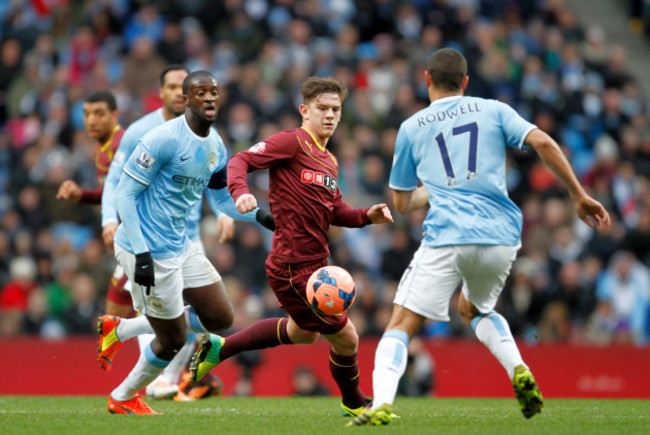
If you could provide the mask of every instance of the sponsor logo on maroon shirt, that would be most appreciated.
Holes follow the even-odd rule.
[[[325,187],[329,189],[333,192],[336,190],[337,184],[337,180],[329,175],[319,172],[311,170],[303,169],[301,175],[301,182],[308,184],[313,184]]]
[[[265,152],[266,146],[265,142],[260,142],[250,147],[249,150],[251,153],[258,154],[262,154]]]

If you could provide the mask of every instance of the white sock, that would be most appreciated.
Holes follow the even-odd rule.
[[[145,350],[146,348],[153,340],[156,337],[155,334],[143,334],[137,336],[139,346],[141,355]]]
[[[141,315],[137,317],[128,319],[122,318],[116,329],[116,333],[120,341],[125,341],[130,338],[144,334],[153,334],[154,332],[145,315]]]
[[[117,327],[116,333],[120,341],[124,341],[133,337],[145,334],[153,334],[154,332],[145,315],[141,315],[137,317],[129,319],[122,318]],[[184,313],[187,328],[189,332],[196,332],[203,333],[208,332],[199,319],[194,309],[190,306],[185,306]]]
[[[170,361],[164,360],[156,356],[149,345],[145,349],[141,354],[139,359],[135,366],[124,381],[111,393],[112,398],[117,401],[126,401],[135,397],[140,390],[150,383],[160,374]]]
[[[487,314],[477,316],[472,320],[471,324],[477,337],[491,352],[498,360],[505,369],[510,379],[514,378],[514,370],[517,365],[525,365],[512,335],[508,324],[504,317],[494,311]]]
[[[193,334],[188,334],[188,338],[185,344],[168,365],[161,374],[160,378],[164,379],[168,384],[174,385],[179,383],[179,379],[183,370],[191,358],[193,354],[195,346],[195,340],[196,336]]]
[[[406,332],[394,329],[385,332],[382,337],[378,345],[375,356],[375,365],[373,373],[373,390],[374,396],[372,409],[375,409],[385,403],[391,404],[394,402],[399,380],[404,373],[407,365],[409,337]]]

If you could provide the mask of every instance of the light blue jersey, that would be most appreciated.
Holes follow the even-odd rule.
[[[102,227],[110,223],[118,223],[116,190],[127,159],[136,147],[140,138],[144,136],[149,131],[165,122],[162,107],[144,116],[129,126],[123,136],[118,149],[111,163],[104,185],[101,210],[102,216]],[[192,241],[196,241],[200,239],[199,222],[201,217],[202,201],[198,201],[192,210],[188,219],[186,231],[187,235]],[[210,201],[211,208],[218,218],[221,214]]]
[[[418,185],[419,179],[427,190],[430,207],[424,225],[423,244],[434,247],[471,244],[515,246],[520,243],[522,214],[518,207],[509,199],[506,187],[506,146],[523,148],[523,142],[528,134],[537,127],[523,119],[509,106],[498,101],[471,97],[453,96],[436,100],[428,107],[418,112],[402,123],[397,136],[392,170],[390,176],[390,188],[399,191],[413,191]]]
[[[255,210],[243,215],[236,211],[233,200],[226,188],[225,173],[227,154],[223,141],[213,128],[207,137],[198,136],[190,129],[185,116],[180,116],[153,129],[142,137],[126,162],[117,191],[119,199],[117,206],[122,222],[115,236],[115,242],[128,251],[136,254],[148,251],[157,259],[179,257],[184,251],[188,241],[186,230],[187,220],[196,204],[201,200],[204,189],[209,186],[216,203],[223,212],[238,220],[255,221]]]

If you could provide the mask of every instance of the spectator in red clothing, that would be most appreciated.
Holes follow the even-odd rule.
[[[92,72],[99,55],[99,51],[95,41],[94,35],[92,31],[89,27],[81,27],[77,32],[71,42],[70,47],[69,78],[71,83],[80,83]]]
[[[29,295],[38,285],[34,278],[36,273],[36,266],[33,260],[28,257],[18,257],[10,262],[10,280],[0,291],[0,335],[10,335],[19,334],[21,331],[23,314],[27,310]]]

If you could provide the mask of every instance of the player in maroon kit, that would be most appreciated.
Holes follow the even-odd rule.
[[[307,302],[305,287],[312,272],[326,265],[329,254],[327,233],[330,225],[346,227],[362,227],[366,225],[394,222],[386,204],[377,204],[368,209],[353,209],[344,202],[337,186],[338,172],[338,161],[325,147],[340,121],[342,104],[348,92],[339,79],[311,77],[302,86],[303,103],[299,109],[302,116],[302,127],[277,133],[250,148],[233,156],[228,165],[228,188],[240,213],[247,212],[257,207],[257,200],[249,191],[247,185],[247,172],[268,167],[270,183],[269,195],[270,207],[276,223],[272,249],[265,263],[268,280],[276,296],[288,313],[287,317],[262,320],[249,327],[226,338],[212,334],[204,336],[191,364],[194,379],[200,379],[221,361],[243,351],[273,347],[283,344],[311,344],[322,334],[331,344],[329,359],[330,371],[342,394],[342,414],[357,416],[369,402],[359,387],[359,369],[357,363],[358,336],[354,326],[345,313],[339,316],[326,316],[316,313]]]
[[[109,169],[110,164],[119,145],[125,130],[118,124],[118,114],[116,101],[114,95],[109,91],[102,90],[91,93],[85,98],[83,106],[83,119],[86,130],[89,136],[98,141],[95,153],[95,163],[97,170],[98,188],[90,190],[81,188],[78,184],[71,180],[64,181],[59,188],[55,198],[78,202],[92,204],[101,204],[104,181]],[[123,288],[128,280],[121,267],[116,266],[107,291],[106,312],[123,317],[128,317],[133,310],[130,293]]]

